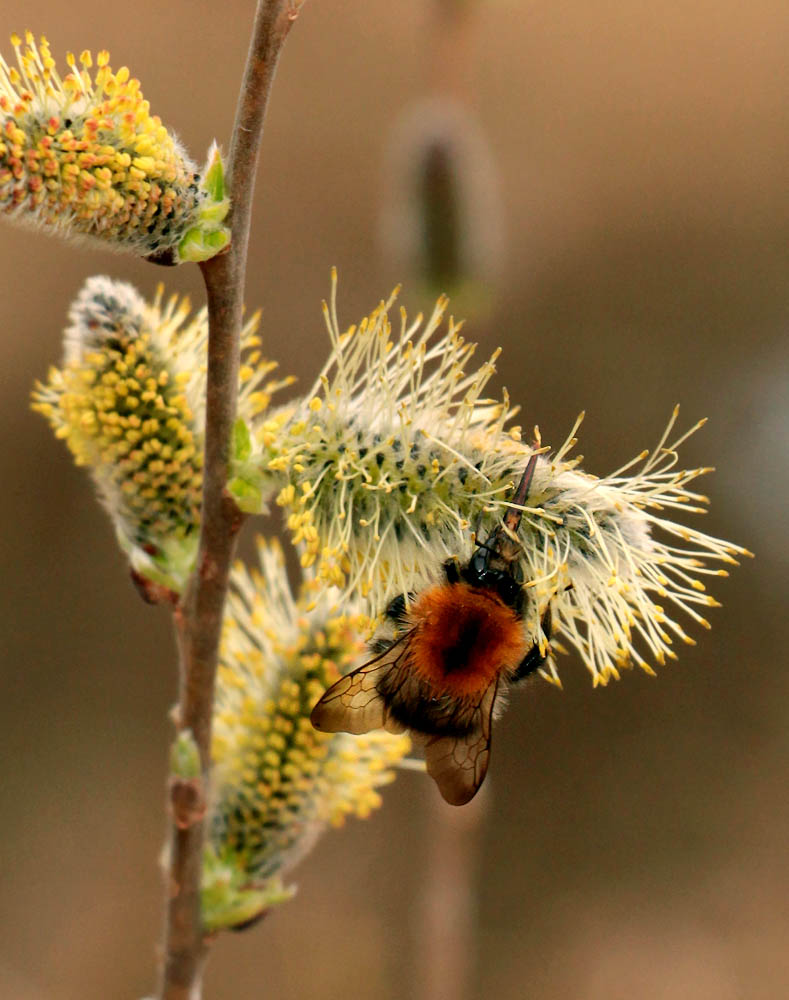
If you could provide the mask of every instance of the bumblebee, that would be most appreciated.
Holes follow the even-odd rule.
[[[530,459],[511,501],[513,505],[485,542],[478,545],[465,566],[454,559],[444,564],[445,580],[407,598],[400,594],[389,605],[385,614],[394,627],[394,636],[373,640],[374,657],[327,689],[311,713],[312,726],[321,731],[360,734],[381,728],[394,733],[408,731],[424,744],[426,767],[448,804],[463,805],[474,797],[485,777],[489,763],[492,723],[509,687],[534,673],[549,656],[548,644],[530,641],[525,625],[526,593],[517,569],[517,532],[537,459],[536,452]],[[551,611],[549,603],[540,621],[546,641],[551,638]]]

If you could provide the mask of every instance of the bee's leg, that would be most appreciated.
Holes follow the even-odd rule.
[[[547,658],[540,654],[540,649],[539,644],[535,644],[526,655],[510,679],[512,683],[516,683],[524,679],[533,673],[542,666]]]
[[[406,612],[406,599],[405,595],[399,594],[390,602],[385,611],[385,617],[391,620],[397,624],[401,624],[404,620]]]
[[[511,683],[517,683],[536,671],[545,663],[547,656],[541,655],[539,642],[531,647],[511,678]],[[550,603],[541,619],[541,626],[546,638],[550,640],[552,632],[552,616]]]
[[[448,584],[455,584],[461,582],[461,573],[459,565],[456,559],[451,559],[444,563],[443,567],[447,580]]]
[[[370,652],[375,655],[384,653],[391,648],[395,640],[389,637],[377,637],[370,640],[367,645]]]
[[[384,635],[375,637],[368,642],[368,649],[375,654],[380,654],[391,648],[406,625],[406,596],[401,594],[391,600],[384,612],[384,617],[394,624],[395,636]],[[409,595],[409,599],[413,599],[413,595]]]

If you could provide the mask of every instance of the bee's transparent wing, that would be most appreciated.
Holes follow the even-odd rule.
[[[406,668],[409,652],[409,643],[413,633],[412,629],[385,651],[339,680],[326,691],[312,710],[311,721],[314,728],[324,732],[345,732],[358,735],[377,729],[385,729],[392,733],[403,733],[406,727],[392,717],[378,689],[378,684],[382,677],[391,670],[400,671]]]
[[[471,728],[465,736],[432,736],[425,745],[425,756],[428,774],[435,780],[444,799],[450,804],[458,806],[468,803],[477,792],[485,777],[489,761],[493,710],[499,680],[494,680],[488,687],[479,701],[471,708],[470,717]]]

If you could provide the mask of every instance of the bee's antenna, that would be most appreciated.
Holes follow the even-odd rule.
[[[504,528],[513,533],[517,533],[523,513],[522,509],[515,509],[515,505],[523,507],[527,498],[535,470],[539,452],[535,450],[530,457],[526,467],[516,490],[510,501],[513,506],[509,508],[503,519]]]
[[[488,552],[495,556],[499,554],[497,548],[491,545],[486,542],[478,542],[476,545],[476,550],[479,551],[480,550]],[[495,535],[491,537],[495,539]]]
[[[482,526],[482,514],[481,510],[477,517],[477,520],[474,532],[474,536],[477,544],[479,544],[479,539]]]
[[[531,454],[520,481],[509,503],[513,505],[507,511],[501,523],[494,528],[486,542],[478,542],[471,565],[475,566],[479,572],[491,568],[497,562],[501,564],[498,568],[507,567],[513,563],[517,553],[517,543],[513,540],[517,533],[523,514],[522,510],[515,507],[524,507],[533,478],[538,456],[542,453],[535,442],[535,449]],[[505,540],[502,536],[502,528],[505,535],[511,536]]]

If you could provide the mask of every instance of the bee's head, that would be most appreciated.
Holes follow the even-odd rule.
[[[519,616],[522,612],[524,605],[524,595],[520,570],[516,561],[509,559],[499,550],[497,529],[487,541],[478,545],[467,565],[456,572],[458,578],[472,586],[493,590],[507,606],[512,608]]]
[[[472,586],[488,588],[495,591],[503,601],[520,615],[525,605],[522,574],[517,559],[519,547],[516,537],[522,516],[522,507],[525,503],[534,473],[539,452],[535,448],[511,499],[511,507],[504,516],[502,523],[495,527],[485,542],[479,542],[466,567],[459,571],[459,576]]]

